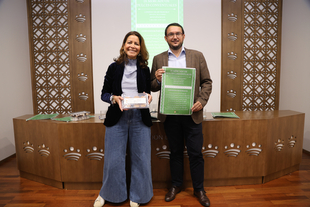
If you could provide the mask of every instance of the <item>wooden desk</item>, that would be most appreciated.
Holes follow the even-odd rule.
[[[213,119],[209,112],[203,124],[204,145],[202,149],[205,161],[205,186],[237,185],[250,184],[261,184],[291,172],[298,170],[302,155],[305,114],[293,111],[275,111],[271,112],[235,112],[241,119]],[[59,188],[72,189],[100,189],[103,171],[104,141],[105,128],[98,116],[86,120],[74,122],[63,122],[48,120],[37,120],[25,121],[33,115],[25,115],[13,119],[18,168],[22,177]],[[155,121],[152,130],[152,172],[154,188],[165,188],[170,185],[169,148],[162,123]],[[186,148],[184,150],[185,164],[184,187],[192,187]]]

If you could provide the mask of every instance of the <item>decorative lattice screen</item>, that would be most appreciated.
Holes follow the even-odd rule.
[[[222,0],[223,30],[222,38],[223,42],[222,54],[222,80],[221,111],[258,111],[270,111],[277,110],[279,105],[279,84],[281,32],[281,16],[282,0]]]
[[[28,14],[31,51],[33,96],[34,113],[46,114],[55,113],[66,114],[75,111],[87,110],[93,113],[92,81],[90,29],[90,1],[78,0],[28,0]]]

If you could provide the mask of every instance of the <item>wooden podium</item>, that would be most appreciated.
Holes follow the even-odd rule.
[[[293,111],[286,110],[284,111],[256,112],[236,112],[240,119],[225,118],[214,119],[209,112],[203,126],[204,144],[202,150],[205,162],[204,172],[205,176],[204,186],[212,186],[258,184],[264,183],[299,169],[302,153],[305,114]],[[22,177],[59,188],[70,189],[100,189],[103,172],[104,152],[104,141],[105,127],[97,115],[87,120],[70,122],[64,122],[49,120],[26,120],[34,115],[25,115],[13,119],[14,127],[16,150],[18,168]],[[154,188],[167,188],[170,184],[169,147],[162,123],[155,121],[151,129],[152,155],[152,172]],[[184,179],[184,187],[192,187],[186,147],[184,153],[185,164]]]

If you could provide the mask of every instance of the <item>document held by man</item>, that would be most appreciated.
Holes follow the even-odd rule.
[[[181,68],[163,67],[166,73],[163,73],[161,87],[160,113],[168,115],[191,115],[192,113],[191,108],[194,103],[194,96],[196,72],[195,68]]]

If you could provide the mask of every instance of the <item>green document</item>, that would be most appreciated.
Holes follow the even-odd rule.
[[[196,72],[195,68],[182,68],[162,67],[165,71],[162,77],[161,90],[160,113],[168,115],[191,115],[192,113],[191,108],[194,103],[194,96],[195,84]]]
[[[71,116],[67,116],[69,117],[55,118],[51,119],[57,121],[70,122],[71,120]]]
[[[37,120],[50,119],[54,118],[59,115],[57,114],[59,113],[54,113],[56,114],[38,114],[30,118],[26,119],[26,121],[31,120]]]
[[[213,118],[240,118],[233,112],[213,112],[211,113]]]

